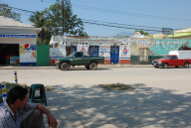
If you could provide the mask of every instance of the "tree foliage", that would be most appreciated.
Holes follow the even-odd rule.
[[[40,41],[44,42],[45,41],[50,39],[50,35],[52,34],[56,35],[60,34],[61,35],[68,35],[83,36],[87,36],[87,35],[84,31],[83,23],[82,20],[72,13],[72,7],[70,1],[71,0],[63,0],[63,3],[56,2],[55,4],[48,6],[50,7],[40,12],[36,12],[35,14],[30,17],[30,21],[33,22],[36,27],[41,27],[42,29],[42,31],[40,33]]]
[[[149,33],[144,31],[145,30],[138,30],[135,32],[139,32],[141,34],[147,36],[145,35],[149,35]]]
[[[38,36],[39,36],[37,40],[37,44],[48,44],[50,40],[51,36],[50,28],[48,24],[47,20],[45,16],[45,11],[40,11],[42,12],[37,12],[33,15],[30,17],[30,21],[35,25],[35,27],[41,28],[41,30]]]
[[[18,13],[14,11],[13,10],[13,9],[6,4],[4,4],[0,3],[0,16],[2,16],[6,17],[11,18],[17,21],[21,21],[20,18],[21,18],[19,13]]]

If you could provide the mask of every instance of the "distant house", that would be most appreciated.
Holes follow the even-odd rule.
[[[0,17],[0,65],[19,64],[35,64],[36,62],[36,45],[35,47],[37,35],[40,30],[40,28],[36,28],[31,25],[21,23],[12,19],[1,16]]]
[[[174,34],[169,35],[161,34],[163,33],[153,34],[152,38],[153,37],[155,39],[162,39],[166,38],[181,39],[191,39],[191,28],[185,28],[187,29],[176,30],[175,29]]]
[[[191,28],[186,28],[188,29],[184,29],[175,31],[174,35],[168,35],[169,39],[171,36],[171,38],[180,39],[191,39]]]

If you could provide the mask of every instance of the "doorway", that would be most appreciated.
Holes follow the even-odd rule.
[[[111,62],[112,64],[116,64],[119,63],[119,46],[114,45],[112,46],[111,47]]]
[[[67,56],[77,51],[77,47],[73,45],[69,46],[66,46],[66,56]]]
[[[99,46],[90,46],[88,51],[90,56],[95,56],[95,57],[99,56]]]
[[[18,58],[19,58],[19,44],[0,44],[0,65],[9,65],[10,63],[11,58],[15,58],[13,57]]]

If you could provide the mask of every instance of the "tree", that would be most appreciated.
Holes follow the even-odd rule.
[[[150,34],[149,33],[144,31],[145,30],[138,30],[135,32],[139,32],[141,34],[146,36]]]
[[[84,32],[84,29],[82,20],[72,13],[72,7],[70,1],[71,0],[63,0],[63,2],[62,3],[56,2],[55,4],[51,5],[50,6],[50,7],[40,12],[35,13],[35,14],[30,17],[30,21],[33,22],[36,27],[41,27],[44,31],[44,33],[52,34],[56,35],[60,34],[61,35],[65,35],[65,34],[69,35],[82,36],[87,36],[87,33]],[[45,39],[41,38],[42,41],[45,41],[43,40]]]
[[[81,34],[84,34],[83,29],[84,31],[83,24],[83,23],[81,19],[76,16],[78,15],[73,15],[72,10],[72,6],[70,0],[62,0],[62,2],[61,3],[57,2],[49,7],[50,8],[46,9],[47,15],[47,19],[49,19],[49,21],[50,25],[54,28],[53,31],[56,34],[60,34],[64,35],[65,34],[76,35],[81,36]]]
[[[44,11],[39,12],[33,13],[35,14],[31,16],[29,20],[36,26],[34,27],[41,28],[41,30],[38,36],[37,43],[38,44],[48,44],[50,40],[51,36],[50,27],[48,25],[48,21],[45,16],[46,12]]]
[[[11,18],[17,21],[21,21],[20,18],[21,18],[19,13],[13,11],[13,9],[6,4],[1,4],[0,2],[0,16],[2,16],[6,17]]]

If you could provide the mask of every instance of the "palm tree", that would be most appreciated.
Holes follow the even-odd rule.
[[[39,12],[39,11],[37,12],[33,15],[31,16],[29,20],[33,23],[35,27],[41,28],[41,30],[38,36],[37,43],[38,44],[49,44],[50,36],[51,38],[50,28],[48,26],[48,18],[47,20],[45,16],[46,12],[45,11]]]

